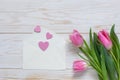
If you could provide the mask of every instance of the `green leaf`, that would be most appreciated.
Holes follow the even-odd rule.
[[[120,45],[118,36],[116,34],[114,28],[115,30],[115,24],[114,24],[111,29],[110,33],[110,37],[112,41],[113,45],[113,49],[114,47],[113,52],[113,53],[117,55],[114,55],[120,59]],[[118,51],[115,49],[118,48]]]
[[[90,27],[89,35],[90,41],[90,46],[92,50],[93,47],[92,36],[92,29]]]
[[[103,49],[105,48],[101,45],[101,66],[103,77],[104,80],[108,80],[108,78],[106,66],[105,59],[105,55],[103,54],[105,54]]]
[[[110,32],[110,37],[112,41],[113,45],[112,50],[115,55],[116,53],[115,57],[116,55],[116,59],[118,57],[120,60],[120,44],[118,36],[116,34],[114,28],[115,30],[115,25],[113,25]]]
[[[92,33],[91,27],[90,29],[89,35],[90,39],[90,53],[89,51],[90,54],[93,58],[95,62],[98,66],[100,65],[99,62],[99,60],[96,53],[94,49],[94,43]]]
[[[100,46],[98,42],[98,38],[96,33],[94,33],[94,42],[93,40],[94,50],[95,52],[98,60],[100,64],[101,59],[100,58],[100,48],[99,50]]]
[[[113,58],[111,57],[106,49],[107,48],[103,48],[103,50],[102,50],[104,54],[105,57],[105,61],[107,70],[110,80],[117,80],[116,77],[116,72],[113,60]]]
[[[113,42],[115,42],[119,48],[119,39],[116,34],[114,30],[115,28],[115,24],[113,24],[113,25],[110,32],[110,36]]]

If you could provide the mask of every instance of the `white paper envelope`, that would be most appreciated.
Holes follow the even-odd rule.
[[[23,40],[23,69],[50,69],[54,70],[54,69],[56,70],[65,69],[65,51],[66,53],[65,48],[65,40],[61,37],[51,31],[41,27],[41,32],[39,33],[34,32],[34,33],[27,37]],[[52,38],[51,39],[47,39],[46,37],[46,33],[50,33],[52,36]],[[41,46],[43,49],[45,45],[46,46],[48,47],[44,50],[41,49]],[[49,45],[45,44],[48,43],[49,43]],[[40,46],[40,42],[42,42],[41,44]]]

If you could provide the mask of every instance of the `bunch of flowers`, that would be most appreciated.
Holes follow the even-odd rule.
[[[106,30],[99,31],[98,33],[93,33],[91,29],[90,28],[89,35],[89,44],[88,44],[80,33],[76,30],[75,29],[71,35],[70,34],[70,39],[73,44],[74,45],[80,49],[83,53],[86,56],[82,56],[79,52],[78,55],[83,59],[81,60],[74,61],[73,65],[73,69],[76,71],[83,71],[87,69],[88,65],[92,66],[92,68],[96,71],[98,75],[98,79],[101,80],[120,80],[120,43],[118,38],[114,30],[115,25],[113,25],[109,34]]]

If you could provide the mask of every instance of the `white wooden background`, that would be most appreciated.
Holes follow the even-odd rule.
[[[97,80],[97,78],[96,74],[92,69],[88,69],[86,72],[82,73],[74,73],[72,70],[72,62],[77,59],[79,59],[79,57],[75,54],[79,51],[76,49],[70,44],[66,44],[68,45],[67,49],[66,58],[67,69],[65,70],[52,71],[44,70],[23,70],[22,67],[22,45],[23,37],[28,35],[31,34],[34,26],[39,24],[44,27],[48,28],[54,31],[58,34],[64,36],[62,37],[66,39],[66,41],[68,40],[68,36],[72,31],[73,28],[77,29],[83,34],[85,38],[88,38],[88,32],[90,27],[92,27],[94,31],[97,31],[103,28],[109,30],[111,25],[114,23],[116,24],[116,31],[119,35],[120,31],[119,33],[120,27],[119,29],[120,21],[120,0],[0,0],[0,80]]]

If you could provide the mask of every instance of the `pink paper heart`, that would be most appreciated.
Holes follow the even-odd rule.
[[[34,29],[34,32],[38,32],[37,33],[41,32],[41,30],[40,26],[36,26]]]
[[[49,39],[50,39],[54,36],[50,33],[48,31],[46,34],[46,38]]]
[[[44,51],[48,48],[49,44],[48,42],[44,42],[40,41],[38,44],[40,49],[43,51]]]

